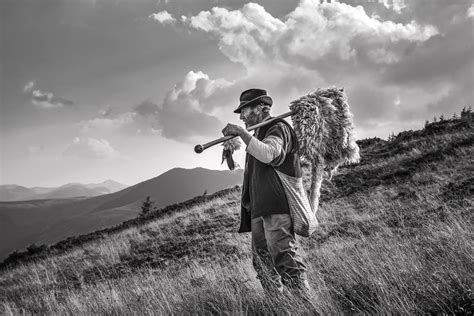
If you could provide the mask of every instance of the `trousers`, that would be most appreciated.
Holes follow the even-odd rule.
[[[307,284],[307,268],[303,260],[298,251],[297,243],[293,229],[292,221],[289,214],[273,214],[254,218],[251,222],[253,265],[257,273],[257,277],[260,281],[265,291],[270,292],[276,291],[283,292],[283,285],[290,287],[296,286],[299,287],[303,283]]]

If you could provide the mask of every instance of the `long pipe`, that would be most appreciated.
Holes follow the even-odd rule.
[[[232,136],[228,135],[230,136],[225,136],[202,145],[199,144],[194,147],[194,151],[197,153],[201,153],[206,149],[220,143],[224,142],[233,138],[238,137],[236,136]],[[247,131],[252,131],[258,128],[269,124],[275,121],[275,120],[285,118],[292,115],[294,113],[291,111],[286,113],[285,113],[270,119],[247,128]]]

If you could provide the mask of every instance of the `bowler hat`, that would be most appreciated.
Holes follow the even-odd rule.
[[[268,97],[266,90],[260,89],[249,89],[241,93],[240,99],[240,103],[238,107],[234,112],[235,113],[240,113],[242,109],[244,107],[253,105],[258,104],[259,100],[270,106],[272,105],[272,99],[269,95]]]

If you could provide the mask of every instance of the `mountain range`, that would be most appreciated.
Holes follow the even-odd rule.
[[[91,197],[116,192],[124,189],[128,186],[112,180],[107,180],[101,183],[92,183],[88,184],[74,183],[70,183],[57,187],[36,187],[28,188],[23,186],[12,184],[4,185],[0,185],[0,201],[16,201],[40,199],[53,199],[79,197]]]
[[[89,197],[83,197],[63,198],[65,194],[61,195],[61,190],[53,191],[61,198],[51,199],[38,199],[23,201],[0,202],[0,260],[4,259],[8,254],[15,250],[20,250],[31,244],[49,244],[73,236],[90,232],[118,224],[126,220],[136,217],[139,213],[142,202],[148,195],[154,202],[154,206],[159,208],[205,194],[214,192],[243,183],[243,170],[228,171],[212,170],[201,168],[190,169],[174,168],[156,177],[113,193]],[[74,184],[62,187],[65,189],[72,189],[78,192],[89,192]],[[91,190],[94,188],[85,188]]]

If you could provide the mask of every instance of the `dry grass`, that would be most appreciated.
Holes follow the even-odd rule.
[[[329,314],[419,314],[472,313],[474,275],[472,169],[473,145],[459,146],[452,150],[443,150],[473,133],[446,135],[434,145],[429,139],[400,143],[405,152],[388,160],[384,158],[391,149],[400,153],[398,145],[391,144],[371,151],[372,159],[357,166],[343,168],[332,184],[327,182],[318,216],[322,226],[310,239],[300,239],[310,268],[309,278],[314,294],[314,313]],[[71,314],[305,314],[311,313],[295,296],[266,297],[256,278],[251,264],[249,235],[236,233],[239,220],[239,194],[233,194],[188,207],[144,225],[130,228],[87,243],[70,251],[33,262],[28,262],[0,271],[0,314],[38,313]],[[422,162],[408,173],[395,173],[415,161]],[[357,188],[348,193],[346,186]],[[435,157],[423,161],[419,157]],[[371,184],[362,186],[369,179]]]

